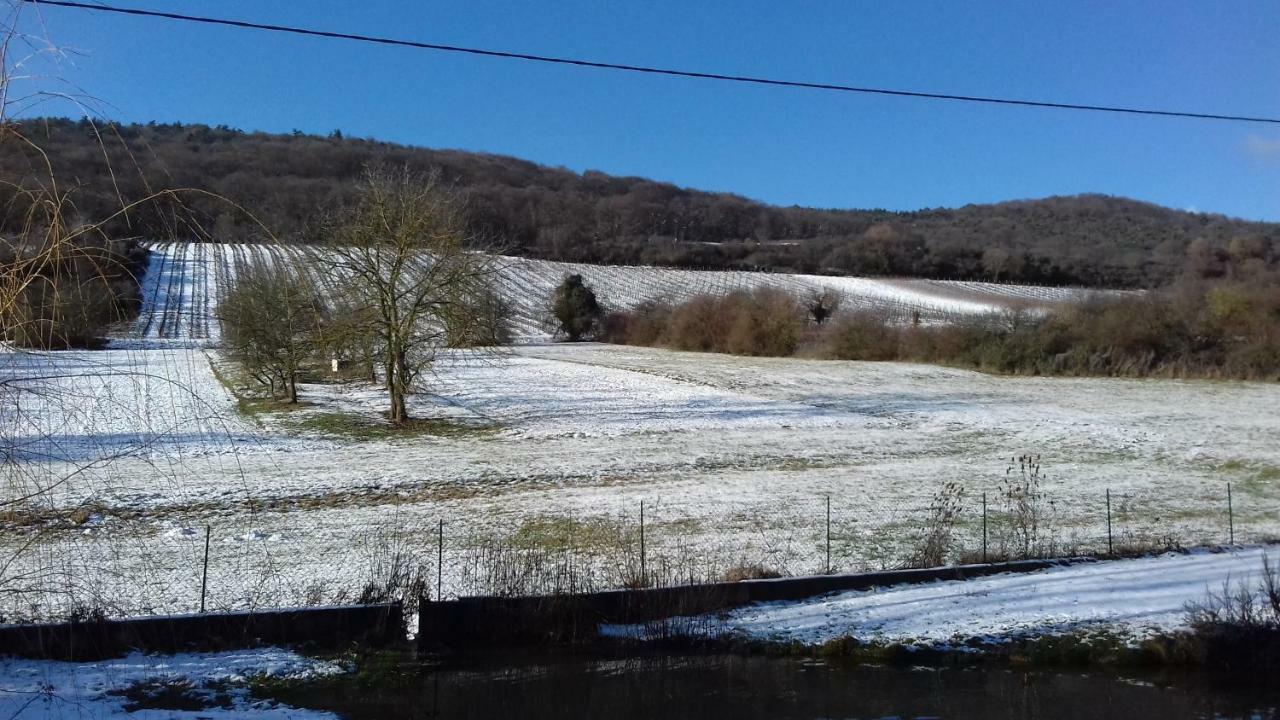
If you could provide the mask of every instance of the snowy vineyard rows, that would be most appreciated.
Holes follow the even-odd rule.
[[[800,296],[826,288],[841,293],[845,307],[887,312],[899,317],[910,317],[916,312],[925,322],[943,322],[956,318],[997,312],[1016,303],[1039,307],[1082,300],[1090,292],[1082,289],[1008,285],[974,282],[839,277],[736,271],[700,271],[650,267],[606,266],[504,257],[498,259],[497,289],[512,306],[515,336],[526,343],[547,340],[546,307],[550,294],[567,274],[581,274],[607,306],[627,310],[645,301],[659,299],[677,302],[701,294],[721,295],[737,290],[769,286]],[[317,269],[315,254],[324,251],[306,246],[193,243],[162,243],[152,245],[149,269],[143,281],[144,311],[129,334],[136,338],[217,342],[219,331],[214,315],[219,297],[241,268],[254,266],[302,268],[322,285],[329,284]]]

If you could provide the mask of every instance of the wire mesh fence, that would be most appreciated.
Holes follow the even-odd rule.
[[[541,509],[538,504],[416,504],[378,507],[360,519],[340,507],[325,515],[286,512],[193,518],[163,530],[144,523],[113,525],[92,520],[35,544],[5,569],[8,581],[0,609],[4,621],[230,610],[385,601],[402,598],[565,593],[1078,555],[1121,557],[1190,547],[1268,542],[1280,538],[1280,517],[1264,496],[1225,484],[1208,487],[1193,497],[1169,497],[1151,488],[1045,489],[1016,470],[1006,482],[971,488],[952,483],[896,498],[859,493],[844,486],[830,493],[770,494],[713,499],[630,494],[572,508]]]
[[[442,519],[435,538],[436,586],[430,589],[432,597],[547,594],[831,573],[841,573],[1070,556],[1127,557],[1205,546],[1273,542],[1280,538],[1280,517],[1272,517],[1242,499],[1228,484],[1193,499],[1166,498],[1143,491],[1100,489],[1093,492],[1042,491],[1033,481],[1018,480],[975,492],[947,484],[929,498],[893,503],[862,502],[835,494],[793,499],[784,504],[749,500],[685,503],[654,498],[637,500],[632,508],[571,515],[541,515],[512,512],[502,532],[470,533]]]

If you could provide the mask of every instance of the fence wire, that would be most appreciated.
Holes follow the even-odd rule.
[[[909,502],[880,503],[833,494],[793,499],[785,503],[751,500],[681,502],[658,498],[637,500],[631,508],[579,514],[543,515],[511,510],[503,516],[504,532],[465,532],[446,522],[443,543],[435,552],[443,561],[435,597],[547,594],[751,579],[1072,556],[1128,557],[1205,546],[1275,542],[1280,520],[1252,510],[1236,493],[1229,501],[1227,489],[1198,498],[1195,507],[1149,492],[1101,490],[1093,493],[1011,490],[1005,485],[978,492],[946,492]]]
[[[224,521],[191,518],[199,525],[97,524],[92,517],[77,529],[36,544],[7,568],[6,592],[0,594],[0,620],[9,621],[102,615],[118,616],[387,601],[402,598],[548,594],[999,561],[1027,558],[1086,555],[1122,557],[1202,546],[1275,542],[1280,522],[1255,496],[1219,486],[1190,501],[1146,490],[1024,492],[1005,485],[976,490],[944,485],[936,494],[894,498],[841,493],[704,500],[655,496],[542,513],[534,506],[409,505],[380,508],[359,527],[339,507],[319,518],[311,513],[229,515]]]

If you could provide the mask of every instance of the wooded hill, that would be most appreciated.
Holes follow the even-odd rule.
[[[472,231],[507,253],[570,261],[861,275],[883,275],[1122,287],[1162,285],[1187,272],[1212,278],[1245,266],[1275,267],[1280,253],[1280,224],[1243,221],[1218,215],[1185,212],[1117,197],[1085,195],[907,212],[776,207],[730,194],[695,191],[645,179],[553,168],[505,156],[409,147],[363,139],[241,132],[233,128],[178,124],[110,125],[65,119],[24,120],[22,130],[46,153],[62,185],[74,187],[74,203],[84,220],[106,217],[127,201],[163,188],[197,188],[219,194],[250,211],[280,240],[313,241],[318,219],[350,202],[364,167],[369,163],[437,170],[466,197]],[[222,241],[258,241],[265,233],[251,218],[220,199],[190,194],[181,213],[170,202],[144,204],[109,228],[115,236],[215,238]],[[34,182],[47,177],[34,150],[8,142],[0,148],[0,173]],[[21,213],[7,197],[0,231],[11,232]]]

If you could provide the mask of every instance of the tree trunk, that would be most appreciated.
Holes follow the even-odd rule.
[[[403,392],[398,391],[393,394],[392,401],[391,422],[395,424],[406,422],[408,418],[405,396]]]
[[[389,348],[386,353],[385,366],[385,373],[384,384],[390,397],[395,395],[396,380],[398,368],[395,363],[394,354]]]
[[[289,400],[291,404],[298,404],[297,378],[296,373],[292,373],[289,378]]]
[[[406,355],[403,351],[399,351],[394,354],[394,370],[395,380],[391,384],[391,422],[396,423],[402,423],[409,419],[406,400],[408,389],[408,364]]]

